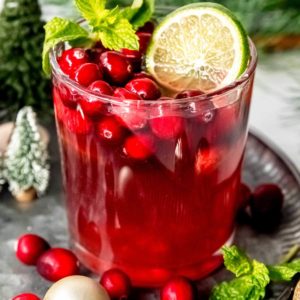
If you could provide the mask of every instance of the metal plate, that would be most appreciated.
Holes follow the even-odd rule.
[[[48,239],[53,246],[67,246],[67,228],[65,214],[63,206],[59,159],[55,134],[54,133],[50,145],[50,150],[52,165],[52,174],[50,188],[48,194],[39,200],[28,205],[21,205],[11,198],[8,192],[2,192],[0,199],[0,299],[8,300],[18,293],[30,291],[42,296],[51,284],[40,277],[34,267],[27,267],[18,262],[14,255],[14,247],[17,237],[27,231],[38,233]],[[300,175],[291,162],[271,144],[264,141],[252,132],[248,138],[243,175],[245,182],[252,186],[265,182],[273,182],[280,185],[285,195],[284,216],[283,221],[278,231],[272,234],[259,234],[246,225],[237,227],[235,243],[242,247],[253,257],[267,263],[276,263],[281,255],[293,245],[300,242]],[[208,294],[209,289],[219,281],[229,278],[230,274],[224,270],[220,270],[199,284],[200,291]],[[269,298],[274,299],[284,287],[278,285]],[[150,293],[155,299],[155,294]]]

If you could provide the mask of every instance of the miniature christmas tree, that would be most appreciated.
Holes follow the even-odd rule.
[[[13,133],[6,153],[5,162],[5,177],[8,182],[10,190],[15,197],[22,200],[23,198],[27,201],[26,197],[32,197],[36,194],[43,194],[48,186],[49,178],[49,170],[47,149],[46,145],[42,142],[38,129],[36,116],[31,107],[25,107],[19,111]]]
[[[6,117],[16,113],[22,107],[28,105],[32,106],[37,110],[50,111],[51,105],[51,101],[49,101],[49,91],[50,85],[49,80],[45,78],[42,72],[41,58],[44,36],[43,23],[41,20],[41,11],[37,0],[5,0],[3,9],[0,15],[0,111],[5,112]]]

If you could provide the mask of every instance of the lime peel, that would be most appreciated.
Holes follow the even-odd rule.
[[[146,54],[146,67],[149,73],[163,86],[171,90],[176,91],[187,89],[200,89],[204,91],[212,91],[225,86],[233,82],[244,72],[247,67],[250,55],[248,39],[247,35],[241,24],[238,20],[228,9],[221,5],[213,3],[202,3],[192,4],[179,8],[167,16],[162,23],[158,25],[154,33]]]

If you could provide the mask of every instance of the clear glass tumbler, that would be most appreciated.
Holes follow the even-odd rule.
[[[222,89],[209,94],[185,99],[146,101],[128,100],[122,101],[112,97],[97,95],[71,81],[60,69],[56,59],[62,50],[61,44],[50,54],[53,73],[53,94],[58,134],[60,144],[63,178],[70,235],[72,246],[82,263],[99,274],[112,267],[120,268],[129,275],[135,286],[150,287],[160,286],[173,275],[183,275],[193,279],[199,279],[207,275],[221,264],[220,247],[232,241],[235,224],[235,215],[239,206],[238,197],[243,156],[248,130],[247,126],[257,55],[254,45],[251,41],[251,59],[247,70],[237,81]],[[109,140],[111,132],[103,130],[103,124],[116,124],[113,139]],[[103,135],[107,135],[104,142]]]

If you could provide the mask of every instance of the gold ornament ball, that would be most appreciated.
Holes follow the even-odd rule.
[[[110,299],[105,289],[97,282],[85,276],[73,275],[75,276],[70,276],[62,279],[53,284],[47,292],[43,300],[88,300],[110,300]]]

